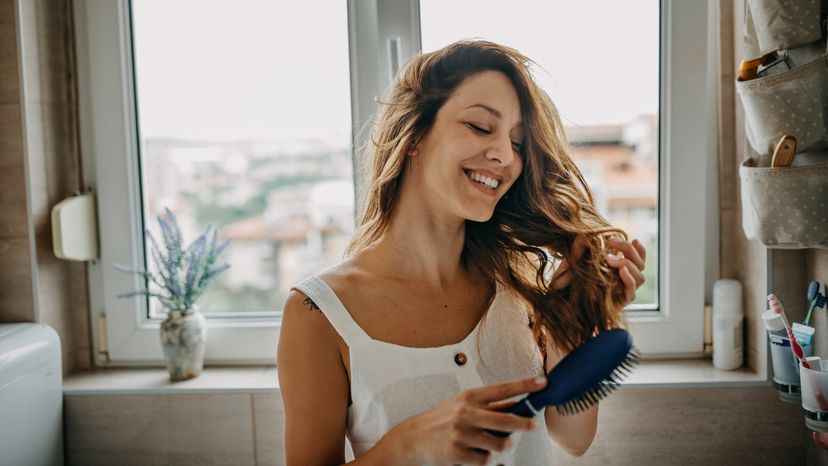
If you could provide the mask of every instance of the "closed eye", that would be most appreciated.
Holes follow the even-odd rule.
[[[488,130],[471,123],[467,123],[467,126],[476,132],[484,134],[491,134],[491,131]],[[522,149],[522,142],[516,142],[512,141],[513,148],[516,152],[521,153]]]
[[[485,129],[474,124],[470,123],[466,124],[475,131],[480,133],[487,134],[491,134],[491,131]]]

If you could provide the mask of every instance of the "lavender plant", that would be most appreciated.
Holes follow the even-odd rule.
[[[142,277],[148,285],[144,288],[119,294],[118,298],[127,298],[140,295],[156,298],[167,311],[178,311],[185,314],[192,311],[194,303],[219,274],[225,271],[231,266],[227,263],[218,264],[219,258],[229,244],[230,238],[218,243],[218,232],[211,223],[188,247],[184,248],[182,235],[175,214],[165,207],[165,214],[156,218],[161,230],[163,249],[153,235],[146,229],[145,234],[150,242],[150,253],[155,271],[151,272],[116,263],[115,269],[123,272],[136,274]]]

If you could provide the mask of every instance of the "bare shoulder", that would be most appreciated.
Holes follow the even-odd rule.
[[[358,256],[348,259],[320,272],[317,276],[330,286],[334,290],[348,286],[365,275],[365,271]]]

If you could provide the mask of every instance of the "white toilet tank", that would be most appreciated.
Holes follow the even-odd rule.
[[[55,331],[47,325],[34,323],[0,324],[0,466],[63,465],[62,377],[61,354],[59,337]]]

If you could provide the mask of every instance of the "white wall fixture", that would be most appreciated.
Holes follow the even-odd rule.
[[[53,207],[51,214],[53,249],[56,256],[61,259],[77,261],[95,260],[98,256],[97,239],[97,218],[95,208],[95,199],[94,194],[88,193],[67,198]]]

